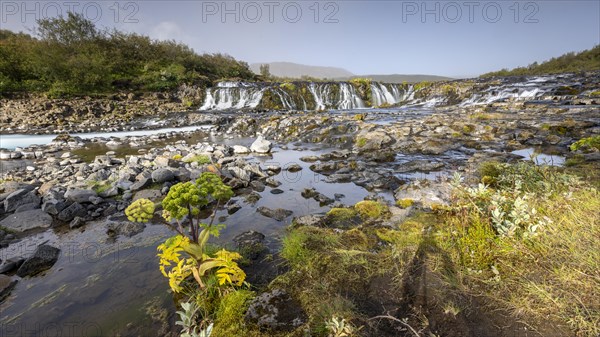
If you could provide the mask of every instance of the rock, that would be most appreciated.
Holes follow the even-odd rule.
[[[257,259],[261,255],[266,252],[268,252],[268,250],[264,244],[265,235],[259,232],[251,230],[252,231],[247,231],[236,236],[233,240],[237,245],[238,249],[242,255],[246,258],[253,260]]]
[[[319,160],[319,157],[315,156],[305,156],[300,158],[300,160],[304,162],[315,162]]]
[[[278,188],[274,188],[276,189],[272,189],[270,192],[271,194],[275,194],[276,195],[284,193],[284,191]]]
[[[254,192],[249,193],[245,198],[245,201],[252,204],[256,203],[257,201],[261,199],[261,195],[260,194],[253,191]]]
[[[351,181],[352,179],[352,175],[350,174],[331,174],[331,175],[327,177],[326,181],[330,183],[346,183]]]
[[[263,192],[265,189],[265,184],[260,181],[256,180],[255,180],[251,182],[250,183],[250,187],[252,187],[252,189],[258,192]]]
[[[17,270],[23,263],[26,260],[22,258],[12,258],[5,261],[5,263],[1,266],[0,267],[0,274],[7,274]]]
[[[227,211],[230,215],[235,213],[241,209],[242,207],[240,205],[236,204],[232,204],[227,206]]]
[[[233,148],[233,153],[236,154],[246,154],[251,152],[247,147],[238,145],[234,145]]]
[[[87,203],[91,202],[90,199],[92,197],[97,197],[97,193],[95,191],[87,189],[70,189],[65,193],[64,197],[68,200],[75,203]]]
[[[313,226],[321,226],[323,222],[323,216],[319,215],[307,215],[299,217],[293,219],[292,222],[292,227]]]
[[[107,233],[110,237],[114,237],[120,235],[126,236],[127,237],[131,237],[140,233],[146,228],[145,224],[141,223],[136,223],[125,221],[126,222],[112,223],[107,224]]]
[[[23,188],[15,191],[9,194],[4,200],[4,209],[6,213],[11,212],[15,210],[20,206],[25,204],[29,204],[31,203],[39,205],[41,201],[40,197],[33,191]]]
[[[65,202],[61,200],[52,199],[48,199],[44,201],[44,202],[41,209],[45,212],[52,215],[57,215],[66,207],[66,203]]]
[[[52,217],[40,209],[31,210],[14,214],[9,216],[0,222],[0,226],[17,232],[24,232],[32,229],[41,228],[49,228],[52,224]]]
[[[145,190],[141,190],[134,194],[133,201],[140,199],[148,199],[154,201],[155,201],[163,196],[162,195],[161,191],[153,189],[149,189]]]
[[[435,183],[428,181],[421,181],[417,180],[407,185],[403,186],[396,190],[394,195],[396,200],[411,199],[416,203],[425,208],[430,208],[435,205],[449,205],[450,198],[452,189],[449,183],[445,182],[439,183]]]
[[[30,204],[25,204],[18,207],[15,211],[15,213],[18,213],[33,210],[35,209],[39,209],[40,207],[38,203],[28,203]]]
[[[66,222],[70,222],[72,220],[77,216],[84,217],[87,215],[87,211],[85,207],[78,203],[74,203],[64,209],[58,214],[57,218],[62,221]]]
[[[250,148],[251,152],[262,153],[268,153],[271,151],[272,143],[261,136],[259,136],[252,144]]]
[[[154,163],[159,167],[169,167],[173,166],[174,162],[174,160],[170,158],[163,156],[158,156],[154,159]]]
[[[285,290],[279,289],[275,289],[271,291],[263,293],[253,299],[249,306],[245,316],[246,321],[256,324],[262,329],[284,331],[291,331],[305,323],[307,318],[299,302],[291,297]]]
[[[82,218],[78,216],[76,216],[70,223],[69,225],[70,229],[75,229],[80,227],[84,225],[85,224],[85,220]]]
[[[271,187],[279,187],[282,183],[272,178],[267,178],[265,182],[266,184],[267,185]]]
[[[157,183],[163,183],[168,181],[172,181],[175,177],[172,171],[163,167],[152,172],[151,176],[153,181]]]
[[[382,131],[375,131],[365,132],[363,131],[356,136],[356,141],[354,146],[357,151],[362,153],[365,152],[369,152],[375,150],[379,150],[394,142],[394,140],[386,133]]]
[[[43,244],[38,247],[34,254],[30,258],[26,259],[22,266],[18,269],[16,274],[20,277],[31,276],[35,275],[52,267],[58,259],[60,253],[60,249],[53,247],[49,245]]]
[[[265,169],[268,171],[269,175],[273,175],[277,174],[281,172],[281,167],[277,165],[270,165]]]
[[[130,191],[134,192],[150,186],[152,182],[151,178],[147,177],[141,177],[141,178],[130,186]]]
[[[248,171],[244,169],[242,169],[238,167],[230,167],[232,168],[228,168],[228,170],[234,177],[239,179],[247,183],[251,180],[252,174]]]
[[[107,198],[116,196],[119,194],[118,187],[116,186],[112,186],[107,189],[99,193],[98,195],[103,198]]]
[[[292,164],[286,167],[287,172],[288,171],[294,173],[292,172],[297,172],[302,170],[302,167],[300,165],[296,164]]]
[[[257,212],[266,217],[272,218],[278,221],[282,221],[289,216],[293,214],[293,211],[288,210],[280,208],[276,209],[271,209],[264,206],[262,206],[257,208]]]
[[[10,293],[18,281],[17,280],[5,275],[0,275],[0,303],[4,301],[10,294]]]

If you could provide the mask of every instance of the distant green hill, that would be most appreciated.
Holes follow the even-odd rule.
[[[590,71],[596,71],[600,70],[600,44],[591,49],[583,51],[578,53],[570,52],[558,57],[553,58],[540,64],[535,62],[526,67],[519,67],[511,70],[503,69],[499,71],[484,74],[480,77],[503,76],[513,76],[536,75],[571,72]]]
[[[403,83],[405,82],[410,83],[414,83],[426,81],[431,82],[441,81],[452,80],[452,78],[440,76],[433,75],[413,74],[391,74],[389,75],[366,75],[354,76],[350,78],[338,78],[335,80],[347,80],[355,78],[369,78],[376,81],[387,83]]]

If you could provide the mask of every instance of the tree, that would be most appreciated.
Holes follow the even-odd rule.
[[[271,76],[270,69],[270,65],[268,64],[261,64],[260,67],[260,72],[261,76],[262,76],[266,79],[270,78]]]
[[[38,20],[38,24],[37,33],[42,40],[60,43],[66,45],[70,45],[84,41],[90,41],[102,36],[106,35],[97,30],[93,22],[87,19],[81,14],[69,12],[67,18],[60,16],[56,18],[49,18]]]

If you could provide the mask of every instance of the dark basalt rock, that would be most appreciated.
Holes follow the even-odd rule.
[[[285,290],[280,289],[276,289],[269,292],[265,292],[258,296],[251,302],[245,317],[246,321],[256,324],[263,330],[290,331],[306,322],[307,317],[299,302],[291,297]]]
[[[60,249],[53,247],[49,245],[44,244],[39,246],[33,255],[27,259],[25,261],[17,271],[16,273],[19,277],[32,276],[51,268],[56,262],[60,254]]]

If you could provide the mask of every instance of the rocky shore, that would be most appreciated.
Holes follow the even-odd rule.
[[[570,150],[569,145],[582,138],[600,135],[600,116],[598,106],[592,103],[567,105],[550,102],[505,101],[473,106],[391,108],[380,110],[333,112],[287,112],[219,114],[192,112],[180,112],[170,125],[209,124],[210,128],[196,131],[172,132],[144,136],[79,138],[75,135],[61,135],[48,144],[0,151],[0,157],[9,168],[2,172],[0,188],[0,249],[7,249],[32,235],[51,229],[65,232],[84,231],[89,224],[104,220],[106,235],[132,237],[144,231],[146,227],[125,221],[122,212],[132,201],[143,198],[159,202],[174,184],[193,180],[208,171],[220,174],[225,182],[234,189],[237,198],[223,207],[228,215],[236,214],[245,204],[255,205],[265,190],[274,195],[291,192],[282,174],[319,174],[330,184],[351,183],[370,194],[367,198],[388,201],[411,200],[415,208],[432,209],[450,201],[450,175],[459,171],[469,180],[476,176],[476,168],[483,161],[514,162],[530,159],[522,153],[542,153],[550,165],[578,162],[599,162],[599,152],[584,153]],[[47,106],[41,101],[26,104],[24,99],[19,103],[11,102],[13,108],[28,109],[32,103],[49,112],[24,123],[24,130],[55,131],[51,115],[72,121],[63,128],[80,130],[97,129],[106,130],[139,128],[145,126],[129,124],[129,117],[117,118],[122,108],[111,108],[98,115],[92,112],[84,116],[55,102]],[[41,241],[29,255],[2,256],[0,263],[0,300],[6,299],[19,280],[43,273],[56,263],[62,249]],[[255,206],[255,212],[283,225],[293,222],[294,226],[312,226],[328,220],[322,214],[298,215],[293,210],[274,205]],[[305,185],[300,191],[303,198],[317,202],[322,207],[344,207],[345,195]],[[289,149],[300,152],[297,162],[266,163],[258,161]],[[262,256],[264,234],[255,232],[256,239],[236,238],[238,246],[251,246],[250,251]],[[181,102],[166,102],[173,98],[159,98],[157,105],[145,106],[147,113],[180,109]],[[405,219],[411,211],[391,204],[389,224]],[[134,98],[123,98],[114,104],[137,110]],[[3,109],[3,123],[17,125],[25,120],[21,116],[7,117]],[[309,146],[321,149],[318,153],[302,154]],[[82,100],[79,106],[83,109],[91,100]],[[565,95],[557,100],[563,102],[573,98]],[[87,124],[78,124],[79,118],[87,120]],[[105,118],[107,122],[98,124],[98,118]],[[146,114],[140,110],[130,116]]]

